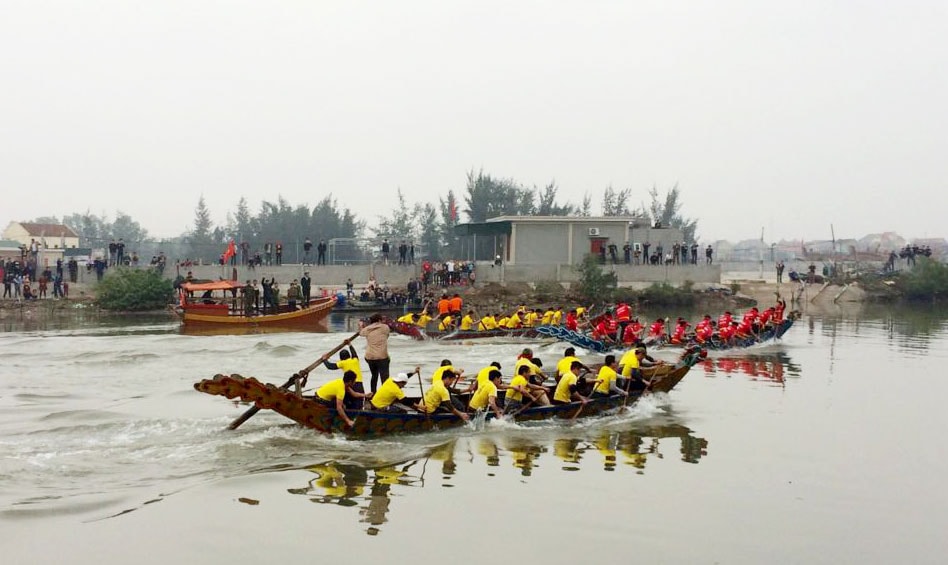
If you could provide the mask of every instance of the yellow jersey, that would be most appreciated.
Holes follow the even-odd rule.
[[[441,319],[439,323],[439,331],[447,331],[453,329],[452,324],[453,318],[449,315]]]
[[[557,375],[562,376],[571,371],[571,365],[573,361],[578,361],[579,359],[574,356],[565,356],[557,362]]]
[[[519,315],[515,312],[508,318],[506,326],[508,328],[517,328],[522,325],[522,321]]]
[[[572,392],[570,387],[575,385],[578,380],[577,376],[571,372],[568,372],[562,376],[556,388],[554,395],[554,400],[564,402],[571,402],[571,398]]]
[[[415,322],[417,326],[425,328],[432,319],[433,318],[426,313],[422,313],[418,318],[416,322]]]
[[[546,310],[543,315],[540,321],[541,325],[549,325],[553,323],[554,313],[552,310]]]
[[[515,401],[522,402],[523,397],[522,393],[514,388],[513,387],[519,386],[525,389],[528,389],[528,383],[526,378],[521,375],[516,375],[511,381],[509,387],[506,391],[505,398],[508,401]]]
[[[453,366],[449,365],[444,366],[439,366],[433,373],[431,379],[432,383],[443,383],[443,375],[445,371],[450,370],[453,372],[454,370]]]
[[[600,370],[597,376],[597,380],[603,381],[595,386],[595,391],[606,394],[610,393],[612,383],[616,380],[618,375],[615,370],[608,366],[603,366]]]
[[[470,400],[469,405],[472,409],[481,410],[487,408],[489,405],[489,398],[497,396],[497,387],[493,382],[488,380],[486,384],[482,386],[480,385]]]
[[[342,378],[338,378],[328,382],[318,388],[315,394],[321,399],[327,401],[334,401],[338,398],[340,399],[345,397],[346,392],[346,388]]]
[[[460,329],[467,331],[472,330],[474,325],[474,321],[470,315],[465,315],[461,320]]]
[[[406,314],[401,317],[397,318],[397,322],[401,322],[405,323],[414,324],[415,322],[414,318],[413,313],[409,313],[407,314]]]
[[[348,359],[336,362],[337,367],[344,372],[347,371],[351,371],[356,374],[356,378],[355,382],[359,383],[363,382],[361,370],[358,358],[352,357]]]
[[[525,358],[521,358],[516,361],[514,368],[514,375],[518,375],[521,366],[526,365],[530,368],[530,375],[540,375],[540,368],[529,359]]]
[[[476,377],[476,381],[479,388],[489,381],[489,374],[494,370],[499,370],[492,365],[485,367],[479,371]]]
[[[482,318],[481,319],[478,325],[478,329],[483,331],[487,331],[491,330],[496,329],[497,323],[495,319],[491,314]]]
[[[561,323],[562,317],[562,312],[561,310],[557,310],[553,312],[552,320],[552,324],[554,325],[558,325]]]
[[[631,349],[622,356],[619,363],[622,368],[621,375],[626,378],[631,377],[632,370],[640,367],[639,361],[635,353],[635,349]]]
[[[438,409],[442,402],[450,402],[450,393],[440,379],[425,392],[423,404],[426,413],[433,413]]]
[[[386,408],[398,400],[405,398],[405,392],[389,377],[379,388],[375,394],[371,399],[371,404],[376,408]]]

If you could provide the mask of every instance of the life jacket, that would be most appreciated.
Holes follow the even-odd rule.
[[[626,322],[630,320],[631,314],[631,310],[629,306],[624,303],[620,303],[615,310],[616,316],[618,320]]]

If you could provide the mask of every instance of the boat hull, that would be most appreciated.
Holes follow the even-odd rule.
[[[186,327],[264,327],[303,328],[312,327],[320,322],[331,313],[336,301],[336,297],[326,297],[311,301],[308,307],[286,312],[272,314],[248,316],[228,313],[210,313],[203,309],[188,307],[176,310]]]

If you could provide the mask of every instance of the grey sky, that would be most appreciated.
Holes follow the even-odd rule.
[[[597,214],[604,187],[633,188],[635,204],[645,201],[653,183],[663,190],[679,182],[687,215],[697,217],[702,240],[757,238],[763,226],[766,239],[828,237],[831,222],[840,237],[894,229],[907,237],[946,236],[942,217],[947,197],[948,3],[886,1],[553,2],[431,1],[368,2],[112,1],[54,2],[0,1],[0,183],[4,191],[0,223],[87,210],[114,218],[117,209],[130,215],[156,236],[177,235],[192,225],[195,205],[202,192],[218,224],[244,195],[255,212],[262,198],[314,205],[328,192],[369,222],[394,205],[398,186],[410,201],[435,202],[452,188],[462,196],[466,171],[474,168],[531,185],[557,181],[561,200],[578,203],[589,190]]]

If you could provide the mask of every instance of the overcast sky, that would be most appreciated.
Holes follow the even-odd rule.
[[[176,236],[191,227],[201,194],[219,224],[244,195],[255,213],[262,199],[313,205],[329,193],[371,224],[395,204],[399,186],[410,202],[435,202],[450,189],[463,195],[466,171],[476,168],[532,186],[557,181],[561,201],[577,203],[590,191],[597,214],[604,187],[633,188],[633,204],[643,203],[652,184],[663,191],[678,182],[686,216],[696,217],[701,240],[756,238],[829,238],[832,223],[838,238],[892,230],[908,237],[944,236],[948,178],[948,3],[933,1],[589,1],[255,1],[15,1],[0,1],[0,184],[0,223],[87,211],[114,219],[117,210],[130,215],[154,236]]]

